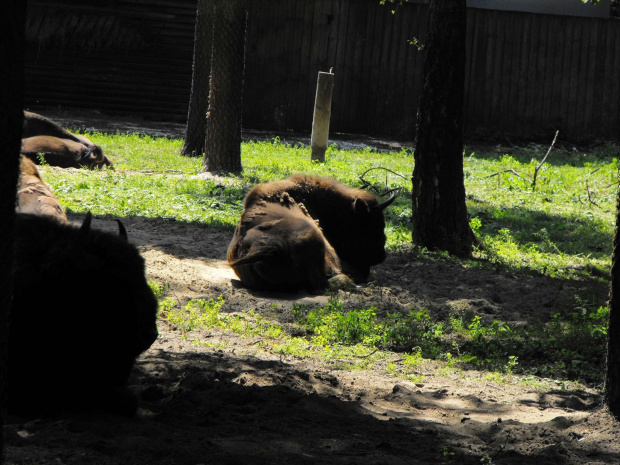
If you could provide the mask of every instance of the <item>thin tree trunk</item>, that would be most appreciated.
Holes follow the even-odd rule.
[[[213,49],[211,64],[211,73],[205,147],[205,154],[202,171],[239,173],[242,169],[241,160],[241,127],[243,76],[245,61],[245,41],[248,11],[247,0],[216,0]]]
[[[413,177],[413,243],[427,248],[445,250],[457,256],[470,256],[476,239],[468,223],[463,170],[463,140],[462,136],[465,69],[465,42],[466,20],[465,0],[431,0],[429,7],[428,34],[425,45],[424,84],[418,112],[415,158]]]
[[[608,335],[605,388],[605,400],[612,414],[618,419],[620,419],[620,231],[619,227],[620,217],[620,191],[617,198],[616,214],[616,226],[615,230],[611,274],[610,318],[609,320]]]
[[[22,0],[3,0],[0,6],[0,59],[0,103],[0,149],[2,153],[0,157],[0,332],[0,462],[3,462],[4,444],[2,434],[3,416],[6,404],[8,323],[13,283],[13,230],[15,218],[16,193],[19,168],[19,160],[23,115],[24,73],[24,35],[26,3]]]
[[[182,155],[195,157],[202,156],[205,151],[206,123],[206,117],[208,106],[209,84],[213,38],[213,0],[198,0],[194,40],[194,47],[192,81],[189,104],[187,123],[184,142],[181,152]]]

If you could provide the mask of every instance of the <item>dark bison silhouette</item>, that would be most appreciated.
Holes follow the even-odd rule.
[[[342,273],[340,260],[320,229],[302,205],[297,204],[287,193],[282,193],[278,202],[257,201],[243,212],[228,250],[228,262],[246,287],[257,290],[290,291],[305,289],[311,292],[323,290],[328,284],[328,279],[349,280]]]
[[[44,156],[47,163],[54,166],[67,167],[76,167],[101,168],[105,166],[112,167],[112,163],[103,153],[102,149],[85,136],[71,133],[53,121],[41,115],[24,110],[24,117],[22,131],[22,146],[21,153],[38,164],[40,155]]]
[[[128,243],[124,226],[119,222],[120,235],[90,229],[91,215],[87,215],[81,227],[60,223],[52,218],[19,213],[16,217],[14,295],[10,318],[10,337],[8,349],[8,409],[15,414],[45,414],[68,410],[101,410],[131,415],[137,410],[137,400],[125,386],[137,356],[150,347],[157,337],[156,319],[157,301],[146,280],[144,261],[135,246]]]
[[[311,217],[317,221],[325,237],[340,259],[343,271],[357,282],[363,282],[368,278],[370,267],[386,260],[385,245],[386,241],[384,211],[395,199],[395,194],[382,203],[374,194],[362,189],[349,187],[331,178],[304,174],[296,174],[284,180],[269,182],[254,187],[248,194],[244,202],[244,209],[250,209],[261,201],[278,203],[282,193],[288,193],[295,201],[304,205]]]
[[[17,192],[17,206],[16,211],[19,213],[28,213],[52,217],[63,223],[68,223],[66,215],[53,191],[50,188],[42,179],[36,165],[30,159],[20,156],[20,174]]]

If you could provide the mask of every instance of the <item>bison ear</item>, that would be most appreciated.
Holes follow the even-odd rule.
[[[368,203],[367,205],[366,201],[360,198],[356,198],[354,202],[354,208],[355,212],[357,215],[361,215],[368,214],[369,210]]]
[[[120,220],[117,219],[116,222],[117,221],[119,228],[119,234],[120,238],[124,240],[126,242],[128,242],[128,237],[127,232],[123,224]]]

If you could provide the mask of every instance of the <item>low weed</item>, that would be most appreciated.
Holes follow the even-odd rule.
[[[427,358],[444,362],[443,374],[470,368],[490,371],[491,380],[500,381],[511,375],[524,375],[533,379],[546,378],[584,382],[588,384],[601,383],[604,370],[604,355],[609,311],[606,307],[594,308],[577,299],[575,308],[568,313],[554,315],[550,322],[520,326],[513,326],[497,320],[487,321],[479,316],[460,311],[453,312],[445,324],[434,320],[425,309],[413,309],[407,315],[393,314],[380,315],[375,307],[345,309],[341,301],[332,297],[326,306],[305,307],[295,304],[291,312],[294,321],[293,325],[284,325],[250,310],[232,313],[221,312],[225,302],[220,298],[191,300],[182,307],[170,298],[162,297],[160,301],[160,317],[185,338],[192,334],[195,342],[201,341],[198,333],[218,329],[251,338],[259,338],[258,346],[269,347],[272,352],[301,358],[312,357],[339,362],[350,369],[359,369],[379,361],[396,352],[402,354],[397,362],[388,362],[386,371],[419,382],[424,378],[417,371]]]

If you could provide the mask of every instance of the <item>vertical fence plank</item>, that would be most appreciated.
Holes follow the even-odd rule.
[[[580,60],[581,58],[581,50],[582,46],[581,42],[582,38],[582,29],[578,24],[573,29],[573,35],[571,51],[571,66],[568,104],[567,115],[567,133],[575,133],[578,129],[576,120],[578,109],[578,103],[579,87],[580,83],[579,78],[579,74],[582,64]]]
[[[349,11],[351,8],[351,0],[341,0],[339,3],[339,31],[334,65],[335,80],[332,110],[333,121],[338,124],[339,129],[345,128],[348,119],[347,108],[345,104],[344,94],[346,90],[345,71],[345,66],[346,48],[349,35]]]
[[[596,75],[596,70],[598,58],[597,53],[598,49],[599,31],[599,21],[592,18],[589,22],[590,36],[589,41],[585,44],[587,49],[588,61],[585,76],[586,80],[584,89],[585,99],[583,112],[584,116],[584,121],[583,128],[589,133],[596,129],[593,123],[594,111],[594,95],[595,89],[601,84],[599,80],[603,77]]]
[[[610,124],[613,129],[610,130],[616,140],[620,140],[620,87],[618,84],[620,81],[620,57],[618,51],[620,51],[620,25],[615,21],[613,30],[615,38],[614,45],[615,55],[612,75],[613,74],[615,84],[611,93],[611,99],[612,110],[610,116]]]
[[[306,110],[307,104],[306,95],[307,95],[311,72],[309,59],[310,55],[312,36],[312,21],[314,9],[314,0],[304,0],[303,32],[300,58],[300,73],[299,77],[296,103],[298,113],[297,118],[298,124],[297,129],[309,130],[311,126],[312,115],[309,115]]]
[[[537,51],[533,69],[534,73],[534,82],[529,87],[528,92],[531,97],[530,104],[533,108],[531,110],[532,117],[530,121],[532,130],[539,136],[541,136],[544,92],[546,74],[547,43],[548,37],[547,33],[548,15],[537,15],[536,22],[538,27],[533,30],[536,32]]]
[[[571,91],[571,70],[573,54],[572,51],[572,43],[574,31],[574,21],[564,21],[561,28],[563,32],[562,53],[561,84],[560,85],[561,89],[560,98],[556,104],[559,109],[559,124],[558,128],[561,132],[563,136],[569,133],[570,129],[569,115],[570,107],[569,103]]]
[[[487,23],[483,19],[483,14],[482,10],[476,10],[476,23],[474,43],[474,51],[473,75],[472,82],[474,83],[472,97],[470,100],[471,119],[473,121],[472,130],[477,133],[483,126],[484,109],[482,105],[484,100],[485,90],[485,75],[487,52]]]
[[[593,99],[592,114],[590,118],[591,132],[599,131],[604,132],[602,117],[603,109],[603,97],[608,77],[606,71],[606,59],[610,52],[607,46],[607,22],[601,21],[595,21],[598,29],[597,40],[596,60],[594,66]]]
[[[614,61],[620,60],[616,51],[619,49],[614,49],[615,30],[609,21],[605,21],[605,27],[607,31],[605,43],[606,48],[605,59],[605,68],[603,72],[604,77],[604,85],[602,86],[601,107],[601,126],[606,138],[614,138],[612,120],[613,114],[617,109],[612,100],[613,90],[620,78],[616,73],[614,76]]]
[[[372,59],[374,37],[372,33],[376,17],[376,5],[369,5],[360,21],[363,32],[360,44],[361,51],[358,57],[359,61],[358,66],[359,73],[358,80],[359,85],[357,87],[354,96],[355,102],[360,110],[351,109],[349,118],[355,118],[354,112],[359,111],[359,116],[363,121],[373,116],[369,106],[369,97],[368,92],[371,87]],[[357,127],[367,127],[360,120]]]
[[[565,31],[563,27],[561,18],[554,17],[550,38],[550,49],[554,57],[553,67],[550,72],[551,74],[551,87],[546,104],[546,109],[547,115],[546,119],[550,129],[553,132],[560,129],[560,115],[559,111],[561,98],[562,84],[564,77],[562,73],[564,57],[564,51]],[[562,133],[559,137],[563,139],[566,135]]]
[[[532,30],[532,16],[528,15],[522,19],[524,20],[520,40],[521,45],[520,50],[518,80],[518,86],[516,106],[517,122],[515,126],[515,131],[517,136],[522,137],[526,131],[525,126],[527,123],[525,114],[527,106],[527,99],[528,85],[530,49]]]
[[[584,127],[585,121],[585,116],[586,96],[588,91],[586,87],[589,61],[588,55],[591,29],[585,21],[581,28],[581,39],[579,45],[579,64],[577,70],[577,74],[578,80],[576,89],[577,95],[575,110],[575,129],[580,129]]]
[[[370,78],[370,86],[368,90],[366,115],[377,115],[379,105],[378,88],[382,85],[381,80],[382,75],[381,70],[381,55],[383,47],[383,30],[386,25],[385,20],[384,7],[374,6],[373,11],[376,16],[373,30],[372,31],[374,39],[372,45],[371,69]],[[373,123],[367,120],[366,124],[368,128],[372,128]]]
[[[347,117],[347,132],[358,132],[366,120],[367,111],[366,102],[362,95],[361,83],[364,78],[363,73],[363,48],[365,47],[367,34],[366,23],[367,25],[366,16],[369,12],[369,8],[359,8],[359,4],[354,6],[350,10],[349,21],[349,30],[348,39],[346,60],[346,75]]]
[[[404,97],[406,94],[407,80],[411,78],[407,76],[409,52],[415,46],[408,43],[411,38],[410,27],[412,20],[413,8],[403,8],[398,12],[401,16],[401,23],[398,37],[399,49],[396,58],[396,92],[392,93],[392,100],[393,112],[402,116],[398,121],[398,126],[394,128],[396,134],[406,134],[411,131],[413,124],[413,120],[408,115],[408,106]]]
[[[506,30],[505,19],[505,15],[497,15],[495,22],[491,39],[493,42],[493,54],[489,57],[492,62],[491,69],[492,82],[491,93],[491,111],[487,112],[488,116],[487,121],[487,126],[494,135],[496,135],[500,127],[502,116],[502,109],[500,105],[502,84],[504,79],[508,79],[502,75],[502,63],[505,52],[504,46]]]
[[[464,109],[464,129],[465,133],[473,133],[476,127],[475,114],[475,100],[474,96],[480,84],[478,80],[477,69],[479,50],[478,44],[479,28],[479,17],[477,9],[467,9],[467,23],[466,74],[465,81],[466,85]]]
[[[286,92],[291,102],[291,105],[295,107],[295,111],[291,118],[292,128],[299,128],[303,126],[303,115],[298,109],[298,94],[300,83],[302,79],[302,65],[304,58],[302,57],[306,6],[307,0],[295,0],[295,5],[294,18],[292,22],[294,27],[294,32],[291,47],[293,55],[291,58],[291,69],[288,71],[292,74],[289,86]],[[256,79],[257,75],[249,76],[250,79]],[[255,60],[262,60],[262,57],[256,56]]]
[[[420,57],[422,54],[415,45],[409,45],[406,49],[407,59],[405,71],[405,77],[403,97],[403,118],[409,127],[405,129],[401,137],[405,137],[412,141],[415,137],[415,128],[418,104],[416,91],[420,87],[416,80],[419,73],[418,65],[421,62]],[[416,39],[421,43],[425,42],[425,37],[420,37],[421,31],[420,25],[423,20],[420,8],[418,4],[414,4],[410,10],[410,18],[404,23],[408,25],[406,39],[411,40]]]
[[[539,61],[542,47],[540,33],[541,28],[540,26],[541,20],[540,15],[532,17],[532,22],[530,40],[530,52],[527,67],[527,74],[526,105],[524,115],[526,119],[526,125],[528,132],[537,132],[539,127],[538,116],[538,103],[540,98],[539,83]]]
[[[519,81],[520,62],[522,41],[521,36],[522,32],[518,25],[522,22],[522,15],[518,13],[512,13],[507,20],[509,27],[510,55],[506,61],[508,61],[508,65],[504,67],[504,73],[509,76],[509,85],[507,89],[502,102],[504,116],[504,126],[501,130],[509,136],[514,136],[517,125],[517,112]]]

